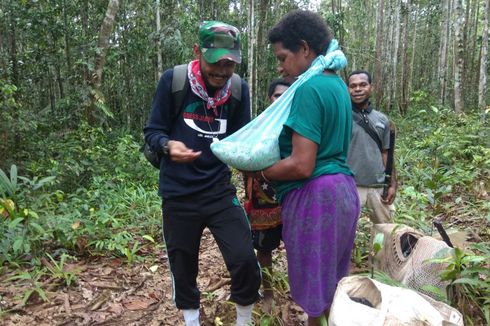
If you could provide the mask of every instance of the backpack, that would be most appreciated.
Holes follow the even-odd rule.
[[[171,115],[171,120],[174,121],[179,116],[183,109],[184,100],[189,90],[189,83],[187,73],[187,64],[182,64],[174,67],[172,82],[172,94],[174,105],[174,109]],[[232,119],[234,112],[238,109],[241,104],[241,79],[235,72],[231,78],[231,95],[229,111],[230,110],[229,119]],[[156,152],[152,150],[146,141],[140,149],[143,153],[145,157],[155,168],[160,169],[160,162],[163,156],[163,153]],[[169,124],[173,126],[173,123]]]

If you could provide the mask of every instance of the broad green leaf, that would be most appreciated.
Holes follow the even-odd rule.
[[[473,255],[467,255],[462,258],[462,263],[466,264],[467,263],[474,263],[479,264],[477,263],[485,262],[488,258],[483,256]]]
[[[465,284],[472,285],[480,287],[484,287],[488,285],[483,281],[481,281],[477,279],[463,278],[461,278],[454,281],[453,284]]]
[[[2,169],[0,169],[0,194],[2,197],[5,193],[6,194],[9,196],[13,196],[15,188],[14,188],[9,179]]]
[[[32,210],[28,210],[28,216],[30,216],[36,219],[39,219],[39,215],[34,211]]]
[[[15,164],[14,163],[11,167],[10,174],[10,179],[12,186],[14,190],[15,191],[17,187],[17,168]]]
[[[28,224],[33,227],[39,234],[44,234],[45,232],[44,228],[38,224],[34,222],[32,222]]]
[[[19,279],[26,280],[31,280],[32,278],[32,276],[28,273],[20,273],[22,274],[15,275],[6,279],[5,281],[7,282],[15,280],[21,280]]]
[[[143,238],[153,243],[155,243],[155,240],[149,235],[143,235]]]
[[[21,238],[17,238],[19,239],[16,239],[13,245],[13,248],[14,252],[18,252],[20,248],[21,248],[23,244],[23,239]]]
[[[44,185],[45,184],[50,182],[56,178],[55,176],[49,176],[44,178],[40,180],[39,180],[33,188],[34,190],[38,189]]]
[[[25,219],[22,217],[18,217],[20,218],[17,218],[10,222],[8,227],[10,228],[8,229],[13,229],[20,223]]]
[[[428,292],[435,295],[438,299],[439,300],[444,301],[446,298],[446,292],[441,289],[433,285],[425,285],[420,288],[424,291]]]
[[[382,233],[377,233],[373,241],[373,245],[374,253],[376,254],[382,249],[384,242],[384,234]]]

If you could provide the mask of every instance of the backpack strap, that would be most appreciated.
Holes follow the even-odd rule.
[[[235,73],[234,72],[231,78],[231,93],[230,106],[229,108],[230,112],[229,117],[232,121],[234,117],[234,113],[238,111],[240,109],[242,92],[241,79],[239,75]]]
[[[189,84],[187,74],[187,64],[182,64],[174,67],[173,73],[172,84],[172,94],[174,105],[174,109],[171,118],[172,122],[179,115],[183,108],[184,100],[189,88]]]
[[[239,103],[241,100],[241,93],[242,89],[241,84],[241,78],[235,73],[233,73],[231,80],[231,91],[232,97],[236,99]]]

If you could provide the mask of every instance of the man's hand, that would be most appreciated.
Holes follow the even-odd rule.
[[[201,151],[196,152],[191,149],[187,148],[183,142],[171,140],[168,143],[168,150],[170,159],[175,162],[180,163],[189,163],[195,160],[201,155]]]
[[[386,198],[381,198],[381,200],[384,204],[389,205],[390,205],[394,202],[396,195],[396,185],[391,184],[387,191],[387,193]]]

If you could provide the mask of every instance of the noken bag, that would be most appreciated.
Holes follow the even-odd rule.
[[[463,326],[463,316],[456,309],[410,289],[390,286],[361,275],[356,275],[342,278],[338,284],[330,310],[328,326],[412,326],[416,325],[433,326]]]
[[[283,95],[253,120],[233,134],[217,142],[211,143],[211,150],[221,161],[235,168],[245,171],[254,171],[261,170],[270,166],[280,160],[280,153],[279,149],[278,138],[289,115],[291,105],[295,92],[299,86],[313,76],[322,73],[325,69],[338,70],[344,67],[347,63],[346,57],[339,49],[337,40],[332,40],[325,56],[321,55],[314,60],[308,70],[298,77],[298,78],[288,89]]]

